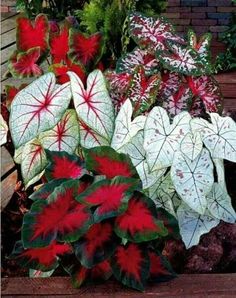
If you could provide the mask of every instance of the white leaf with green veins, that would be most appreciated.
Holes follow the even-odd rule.
[[[52,130],[47,131],[40,134],[39,139],[41,143],[45,149],[49,149],[51,151],[65,151],[68,153],[73,154],[76,149],[79,143],[79,126],[75,110],[70,109],[72,110],[67,110],[63,117],[62,118]]]
[[[211,153],[213,159],[217,158],[222,159],[226,159],[233,162],[236,162],[236,124],[231,117],[222,117],[216,113],[211,113],[210,115],[212,124],[202,118],[193,119],[191,122],[191,126],[193,131],[200,131],[201,136],[204,143]]]
[[[207,149],[203,148],[200,154],[192,161],[179,151],[180,152],[176,152],[171,169],[171,178],[178,194],[185,203],[191,208],[195,211],[203,215],[207,206],[207,201],[206,196],[210,191],[214,182],[213,169],[213,164],[211,160],[210,155]]]
[[[196,133],[188,133],[183,139],[181,143],[180,148],[181,151],[184,155],[192,160],[194,160],[200,153],[202,149],[203,145],[201,138],[201,136],[199,132],[194,132]]]
[[[207,195],[208,207],[209,212],[216,218],[223,221],[231,223],[235,223],[236,219],[236,214],[233,208],[231,203],[231,199],[227,192],[222,188],[220,184],[214,182],[211,192]]]
[[[225,191],[226,192],[227,192],[227,188],[225,179],[225,175],[224,160],[222,159],[213,159],[214,164],[216,169],[217,177],[217,181]]]
[[[194,211],[185,204],[181,204],[177,211],[177,217],[179,225],[181,237],[187,249],[193,246],[198,244],[201,236],[204,234],[208,233],[211,229],[215,227],[220,223],[220,219],[217,219],[207,212],[206,213],[202,215]]]
[[[185,135],[190,131],[190,121],[191,117],[188,112],[183,112],[174,117],[172,125],[170,124],[170,120],[167,114],[166,110],[160,107],[154,107],[147,117],[144,129],[144,148],[146,152],[147,161],[151,172],[153,171],[171,166],[174,156],[175,151],[179,149],[180,143]]]
[[[29,269],[29,277],[32,278],[45,278],[49,277],[54,273],[55,269],[52,269],[54,270],[44,272],[39,270]]]
[[[8,128],[6,121],[3,118],[1,114],[0,115],[0,146],[1,146],[7,142],[7,138]]]

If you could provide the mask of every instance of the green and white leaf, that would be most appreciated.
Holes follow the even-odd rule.
[[[54,270],[44,272],[39,270],[29,269],[29,277],[32,278],[46,278],[52,276],[53,272],[54,274],[55,269],[52,269]]]
[[[194,132],[196,133],[188,133],[183,139],[180,145],[180,149],[181,151],[185,156],[193,161],[201,152],[203,147],[203,142],[202,144],[201,136],[199,132]]]
[[[6,122],[3,118],[1,114],[0,115],[0,146],[1,146],[7,142],[8,126]]]

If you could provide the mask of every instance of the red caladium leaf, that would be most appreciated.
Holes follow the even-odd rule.
[[[116,177],[111,180],[105,179],[101,181],[97,182],[92,185],[84,192],[78,196],[77,195],[77,200],[90,206],[97,206],[97,207],[94,213],[94,222],[99,222],[107,218],[113,217],[124,212],[128,206],[128,201],[132,195],[132,192],[138,187],[139,181],[133,178],[120,177]]]
[[[8,65],[9,70],[12,76],[16,78],[26,78],[34,76],[35,77],[39,76],[42,74],[42,70],[37,64],[38,59],[39,61],[40,55],[40,50],[39,46],[34,48],[30,49],[26,52],[22,52],[18,53],[16,57],[13,57],[13,59],[10,59],[10,61]]]
[[[23,84],[18,88],[17,88],[14,86],[10,85],[6,85],[4,89],[5,89],[6,95],[6,104],[9,111],[10,109],[11,104],[15,97],[18,92],[27,86],[27,84]]]
[[[66,179],[72,178],[74,179],[79,178],[84,175],[86,171],[84,167],[84,163],[75,155],[69,154],[68,153],[63,151],[63,152],[52,151],[46,150],[47,158],[49,162],[49,164],[46,169],[45,174],[48,181],[55,179],[68,178]]]
[[[116,65],[116,69],[117,73],[126,73],[133,74],[133,73],[137,67],[138,66],[143,66],[146,75],[150,75],[157,72],[159,63],[155,56],[154,55],[149,53],[147,50],[143,50],[139,48],[135,48],[132,52],[125,55],[118,60]]]
[[[113,233],[113,228],[112,224],[108,222],[103,222],[105,223],[100,223],[94,224],[80,240],[74,244],[75,254],[83,266],[87,268],[91,268],[95,265],[109,258],[114,252],[119,242],[119,238]]]
[[[161,208],[157,208],[157,216],[158,220],[159,220],[163,222],[165,227],[168,231],[168,237],[173,237],[177,239],[179,238],[179,229],[178,222],[175,217],[165,210],[166,209]]]
[[[144,291],[144,287],[147,280],[149,276],[149,268],[150,264],[148,256],[143,248],[143,247],[131,243],[126,246],[119,246],[116,250],[112,258],[111,263],[112,268],[114,276],[122,283],[127,286],[139,290]]]
[[[69,30],[67,26],[65,26],[60,29],[60,32],[55,33],[50,35],[50,51],[52,58],[52,63],[55,64],[63,62],[66,62],[67,56],[68,51],[69,53]]]
[[[167,231],[164,226],[162,221],[157,220],[156,208],[154,202],[141,193],[136,192],[133,196],[129,201],[128,205],[128,209],[122,214],[117,217],[115,223],[115,231],[118,236],[129,240],[133,242],[138,242],[149,241],[157,238],[160,236],[167,236]]]
[[[145,112],[149,109],[151,105],[155,102],[159,87],[160,83],[160,79],[159,75],[154,75],[149,78],[146,77],[145,74],[144,68],[141,66],[136,69],[136,70],[132,78],[131,84],[129,90],[128,88],[127,98],[131,101],[134,108],[133,111],[134,115],[136,116]]]
[[[166,73],[162,74],[162,78],[159,92],[158,96],[162,101],[172,95],[177,92],[181,84],[181,78],[179,74],[178,73],[168,72],[164,72]]]
[[[131,35],[138,45],[144,48],[148,48],[151,52],[155,52],[157,50],[162,50],[166,48],[165,41],[170,40],[176,42],[185,43],[184,40],[175,34],[173,26],[165,19],[162,17],[155,18],[151,17],[147,17],[139,13],[131,13],[129,17],[130,25],[130,33]]]
[[[218,84],[213,77],[209,76],[203,76],[199,77],[187,77],[187,80],[193,94],[195,96],[200,98],[204,104],[205,108],[207,112],[221,112],[222,110],[223,97],[222,95]]]
[[[79,31],[74,29],[70,29],[70,38],[69,36],[70,42],[70,51],[69,55],[72,61],[75,62],[79,62],[88,67],[91,63],[96,64],[98,61],[101,55],[102,47],[102,35],[99,33],[94,34],[90,36],[86,36]]]
[[[55,241],[52,242],[49,246],[37,248],[32,248],[24,249],[22,242],[18,241],[15,245],[14,249],[12,253],[12,257],[17,259],[21,266],[32,269],[43,271],[48,271],[54,269],[58,266],[58,256],[60,256],[71,252],[72,248],[69,244],[60,244]]]
[[[117,153],[113,148],[106,146],[101,146],[93,148],[84,150],[86,169],[100,175],[105,175],[109,180],[117,176],[130,177],[137,177],[137,172],[130,159],[127,154]]]
[[[149,251],[150,265],[150,276],[149,281],[154,282],[161,282],[170,280],[176,277],[176,275],[168,261],[164,256],[157,252],[151,250]]]
[[[72,242],[78,240],[89,228],[91,224],[91,214],[89,210],[86,206],[79,203],[75,200],[75,197],[81,190],[84,191],[84,187],[81,188],[80,181],[78,180],[69,180],[57,187],[49,197],[45,200],[36,200],[31,207],[30,211],[25,215],[22,230],[22,235],[23,243],[25,248],[42,247],[48,245],[57,238],[60,241]]]
[[[40,49],[41,54],[43,54],[47,51],[48,47],[48,37],[49,27],[48,20],[46,16],[47,15],[39,14],[35,19],[34,23],[29,19],[25,17],[19,17],[17,20],[17,49],[20,51],[26,51],[30,49],[35,47],[39,47]]]
[[[183,84],[183,85],[180,86],[177,92],[171,95],[166,98],[163,97],[163,108],[165,108],[170,116],[171,117],[173,117],[183,111],[188,110],[188,107],[191,102],[192,97],[192,93],[190,89]]]

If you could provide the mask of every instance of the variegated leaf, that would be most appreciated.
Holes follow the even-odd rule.
[[[180,143],[183,138],[190,130],[190,122],[191,116],[187,112],[183,112],[178,115],[174,117],[172,125],[166,111],[160,107],[154,107],[148,116],[145,124],[144,133],[144,148],[146,152],[147,160],[151,172],[157,169],[165,168],[171,166],[174,156],[175,151],[180,147]]]
[[[45,168],[47,164],[47,161],[45,152],[40,142],[36,139],[34,139],[34,140],[26,144],[22,153],[21,171],[23,176],[24,182],[27,186],[27,187],[37,181],[34,180],[32,181],[31,180],[38,175],[42,173],[42,172]],[[29,185],[30,180],[31,182]]]
[[[40,134],[39,139],[41,143],[45,149],[49,149],[51,151],[65,151],[72,154],[76,149],[79,143],[79,129],[77,117],[75,111],[71,109],[72,110],[67,110],[63,117],[62,118],[52,130],[47,131]]]
[[[151,17],[147,17],[139,13],[135,12],[130,14],[129,18],[130,26],[130,33],[132,37],[140,47],[150,49],[150,51],[154,52],[157,50],[162,50],[166,48],[165,41],[170,40],[177,42],[184,43],[183,39],[176,35],[173,27],[167,20],[160,16],[157,18]]]
[[[235,223],[236,219],[236,213],[232,206],[231,201],[231,199],[228,193],[222,188],[220,184],[216,183],[214,183],[212,189],[208,195],[207,194],[208,205],[208,209],[211,214],[216,218],[223,221],[231,223]]]
[[[47,73],[36,80],[22,90],[18,92],[13,101],[11,107],[10,121],[9,121],[11,133],[15,147],[17,148],[35,138],[39,133],[53,128],[61,118],[65,112],[70,102],[71,97],[70,84],[66,83],[56,87],[56,79],[54,73]]]
[[[49,277],[54,273],[55,269],[54,269],[50,271],[41,271],[39,270],[29,269],[29,277],[32,278],[45,278]]]
[[[216,158],[230,160],[228,161],[236,162],[236,124],[231,117],[222,117],[214,112],[210,114],[212,124],[201,118],[191,120],[191,126],[194,131],[200,131],[201,136],[204,143],[211,153],[212,159]]]
[[[207,206],[207,201],[206,196],[210,191],[212,187],[214,181],[213,170],[213,164],[211,160],[210,155],[207,149],[203,148],[201,152],[193,161],[179,151],[175,155],[171,169],[171,178],[178,194],[187,205],[195,211],[203,215]]]
[[[226,192],[227,192],[227,188],[225,178],[225,173],[224,160],[222,159],[213,159],[213,160],[215,167],[217,175],[217,180],[218,184],[220,184],[222,189]]]
[[[199,131],[194,133],[188,133],[183,139],[180,146],[180,149],[183,155],[193,161],[193,160],[197,158],[197,156],[201,153],[203,146],[203,145]]]
[[[133,73],[137,67],[138,66],[143,66],[146,75],[150,75],[157,72],[158,70],[158,65],[159,63],[155,56],[148,51],[146,50],[141,49],[137,47],[131,52],[127,54],[126,54],[117,61],[116,69],[117,73],[126,73],[133,74]]]
[[[177,73],[169,72],[162,74],[162,78],[159,92],[158,96],[159,96],[161,101],[163,101],[170,96],[171,96],[177,92],[181,84],[181,78],[179,74]]]
[[[6,122],[3,118],[1,114],[0,115],[0,146],[1,146],[7,142],[8,127]]]
[[[90,73],[87,79],[87,89],[85,89],[83,84],[79,77],[73,72],[68,72],[71,82],[71,86],[74,102],[75,107],[79,118],[90,128],[109,142],[112,136],[114,127],[113,128],[114,118],[114,110],[111,99],[109,96],[106,86],[105,78],[100,70],[95,70],[91,73]]]
[[[181,237],[187,249],[193,246],[198,244],[200,239],[201,235],[208,233],[210,230],[218,225],[220,221],[211,215],[207,211],[206,213],[202,215],[194,211],[185,204],[183,204],[178,208],[177,213],[177,217],[179,225]]]

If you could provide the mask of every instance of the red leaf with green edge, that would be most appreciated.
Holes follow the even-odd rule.
[[[113,227],[111,223],[107,222],[94,224],[80,240],[74,244],[75,254],[83,266],[87,268],[91,268],[103,261],[109,258],[114,252],[116,248],[120,241],[118,237],[113,233]]]
[[[71,98],[70,84],[68,83],[56,87],[56,79],[54,73],[48,73],[34,81],[16,95],[12,103],[11,108],[10,120],[9,123],[11,131],[11,135],[16,149],[38,136],[39,133],[53,128],[59,121],[65,112],[70,102]]]
[[[79,239],[90,227],[92,218],[89,210],[86,206],[79,203],[75,200],[76,195],[78,195],[80,191],[84,191],[84,187],[81,188],[80,181],[78,180],[69,180],[57,187],[49,197],[45,200],[36,200],[33,204],[30,210],[24,217],[22,231],[22,239],[25,248],[42,247],[48,245],[56,239],[60,241],[73,242]]]
[[[23,17],[19,17],[16,22],[17,22],[17,39],[16,41],[17,45],[17,49],[20,51],[26,51],[30,49],[35,47],[39,47],[40,49],[41,54],[43,54],[47,51],[48,47],[48,37],[49,27],[48,20],[46,16],[47,15],[40,14],[38,15],[37,15],[34,22],[32,22],[29,18]]]
[[[171,237],[174,238],[179,239],[180,236],[179,231],[179,227],[178,222],[175,217],[165,210],[166,209],[161,208],[157,208],[157,219],[163,222],[164,226],[168,231],[168,233],[167,237]]]
[[[72,249],[69,244],[60,244],[54,241],[48,246],[39,248],[32,248],[24,249],[22,242],[18,241],[15,245],[14,249],[11,256],[13,258],[23,267],[43,271],[48,271],[54,269],[58,266],[58,257],[65,254],[70,253]]]
[[[27,52],[19,52],[16,57],[15,57],[9,61],[8,68],[11,74],[14,78],[22,78],[37,77],[41,75],[42,75],[42,70],[38,64],[37,66],[37,61],[39,60],[40,56],[40,49],[41,48],[38,47],[27,50]]]
[[[94,34],[90,36],[85,35],[79,31],[74,29],[70,29],[69,34],[70,45],[70,49],[69,56],[73,62],[79,62],[86,66],[88,66],[92,63],[95,65],[98,61],[100,59],[102,48],[102,35],[99,33]]]
[[[155,56],[154,55],[149,53],[147,50],[143,50],[137,47],[131,52],[127,54],[126,54],[117,61],[116,68],[116,72],[119,73],[126,73],[133,74],[133,73],[137,67],[138,66],[142,66],[144,70],[146,75],[150,75],[157,72],[159,63]]]
[[[176,277],[176,275],[168,261],[167,258],[160,254],[160,253],[150,250],[148,254],[149,254],[150,262],[150,276],[149,281],[154,282],[161,282],[170,280]]]
[[[136,69],[131,81],[131,83],[127,93],[127,98],[131,101],[134,108],[133,112],[135,116],[136,116],[143,113],[147,111],[155,101],[156,99],[160,83],[160,79],[159,75],[154,75],[149,78],[146,77],[145,74],[144,68],[141,66]]]
[[[148,256],[146,253],[146,249],[136,244],[131,243],[126,246],[119,246],[116,250],[113,256],[111,261],[111,265],[115,278],[123,284],[129,287],[142,291],[144,291],[144,287],[149,276],[149,270],[150,264]]]
[[[46,150],[47,158],[49,162],[49,164],[46,169],[45,171],[45,175],[48,181],[55,179],[60,179],[64,178],[67,179],[71,178],[75,179],[79,178],[85,174],[87,172],[84,167],[84,163],[75,155],[69,154],[66,152],[62,151],[62,152]]]
[[[86,166],[86,169],[100,175],[105,175],[107,179],[111,179],[117,176],[130,177],[138,177],[136,170],[127,154],[117,153],[113,148],[106,146],[100,146],[94,148],[88,149],[84,149],[84,153]]]
[[[206,111],[211,113],[216,112],[221,112],[223,107],[223,97],[222,95],[218,84],[213,77],[209,76],[202,76],[200,77],[187,77],[188,84],[192,91],[193,95],[200,98],[204,104]]]
[[[117,217],[115,221],[115,232],[120,238],[124,238],[130,241],[139,243],[140,242],[149,241],[157,238],[160,236],[167,236],[167,231],[164,226],[162,221],[157,220],[157,217],[155,205],[152,200],[140,193],[136,192],[133,196],[129,201],[127,210],[122,214]]]
[[[65,27],[60,28],[60,32],[55,33],[50,35],[50,51],[52,59],[52,63],[55,64],[61,63],[62,62],[66,62],[67,56],[68,51],[69,53],[69,31],[68,27],[64,26]]]
[[[132,178],[116,177],[111,180],[105,179],[95,183],[92,185],[85,191],[76,198],[79,202],[81,202],[90,206],[97,206],[93,216],[96,223],[101,221],[104,219],[113,217],[118,215],[122,213],[127,209],[129,200],[132,195],[132,193],[139,185],[139,180]]]
[[[170,116],[171,117],[173,117],[183,111],[187,111],[192,99],[192,93],[190,89],[183,84],[183,85],[180,86],[177,92],[171,95],[166,98],[163,97],[163,108],[165,108]]]
[[[169,40],[176,42],[185,43],[183,39],[178,36],[174,31],[174,27],[164,18],[160,16],[157,18],[152,17],[148,17],[136,12],[129,15],[129,25],[130,33],[132,37],[138,45],[142,47],[150,50],[150,52],[154,52],[157,50],[162,50],[166,48],[165,42]]]

